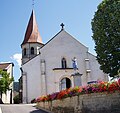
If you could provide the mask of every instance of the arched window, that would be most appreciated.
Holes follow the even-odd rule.
[[[24,48],[24,52],[23,50],[24,53],[24,56],[26,56],[26,48]]]
[[[67,68],[67,63],[65,58],[62,58],[61,62],[62,66],[63,69]]]
[[[34,49],[35,48],[31,47],[31,54],[34,55]]]
[[[61,83],[60,85],[61,89],[60,87],[61,90],[67,89],[71,87],[71,80],[68,78],[63,78],[60,83]]]

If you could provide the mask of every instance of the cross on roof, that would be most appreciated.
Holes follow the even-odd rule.
[[[61,30],[65,29],[64,28],[64,24],[62,23],[59,25],[63,28]]]
[[[32,0],[32,5],[34,9],[34,0]]]

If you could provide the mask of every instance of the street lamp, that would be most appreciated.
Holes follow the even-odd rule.
[[[12,104],[12,97],[13,99],[12,94],[12,89],[8,89],[10,90],[10,104]]]
[[[22,103],[22,89],[20,89],[19,92],[19,103]]]

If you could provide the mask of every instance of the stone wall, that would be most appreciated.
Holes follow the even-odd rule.
[[[106,93],[97,93],[87,94],[76,96],[70,98],[70,97],[60,100],[56,100],[47,102],[42,102],[38,103],[38,105],[39,107],[53,112],[54,113],[120,113],[120,92],[110,93],[104,92]]]

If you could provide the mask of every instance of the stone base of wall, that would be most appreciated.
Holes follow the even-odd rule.
[[[74,108],[70,107],[71,108],[67,107],[53,107],[52,110],[54,113],[74,113]]]
[[[54,113],[120,113],[120,92],[110,93],[105,92],[103,93],[99,93],[87,94],[71,97],[66,98],[61,100],[57,100],[46,102],[42,102],[38,103],[38,106],[42,108],[53,112]]]

